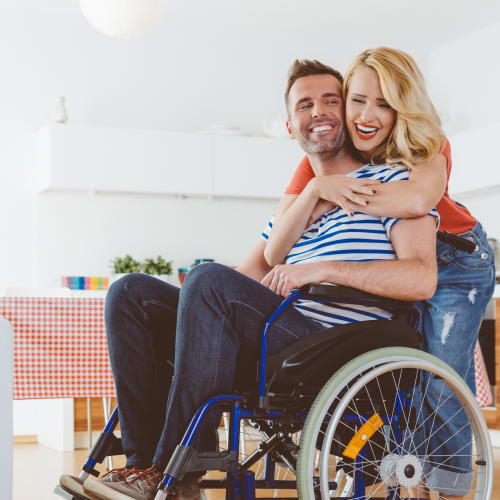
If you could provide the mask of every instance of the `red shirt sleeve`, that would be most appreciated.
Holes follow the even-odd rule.
[[[446,159],[446,163],[447,177],[449,181],[449,179],[451,172],[451,164],[452,166],[451,157],[451,146],[447,138],[445,137],[443,141],[440,153],[444,155]]]
[[[295,172],[289,185],[285,191],[285,194],[300,194],[303,190],[307,184],[315,175],[309,160],[306,155],[299,164]]]

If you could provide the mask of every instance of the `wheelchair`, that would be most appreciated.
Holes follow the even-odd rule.
[[[165,470],[155,500],[164,500],[173,496],[177,484],[188,474],[222,470],[222,477],[201,480],[200,487],[205,490],[218,490],[228,500],[254,500],[259,489],[258,498],[300,498],[306,500],[338,498],[421,498],[426,496],[426,480],[436,467],[451,472],[471,472],[472,480],[468,497],[487,500],[491,496],[493,477],[493,455],[487,427],[474,396],[461,378],[444,362],[420,350],[419,313],[415,304],[376,296],[348,287],[312,284],[293,291],[265,323],[262,335],[258,373],[247,386],[234,393],[215,396],[198,409]],[[314,333],[268,357],[266,347],[271,325],[285,309],[301,298],[327,303],[380,307],[393,313],[393,319],[350,323]],[[95,466],[109,456],[123,454],[121,440],[113,434],[119,418],[116,407],[83,466],[80,477],[99,476]],[[212,452],[197,451],[196,444],[205,416],[216,408],[228,412],[227,446]],[[452,426],[451,420],[459,414],[466,417],[465,423],[455,432],[469,432],[472,440],[461,448],[443,453],[441,448],[453,435],[436,446],[435,439],[439,432]],[[261,440],[250,453],[241,453],[242,423],[260,436]],[[457,411],[447,419],[442,418],[439,410],[451,399],[456,402]],[[428,403],[430,385],[438,387],[439,397],[434,409]],[[55,492],[68,499],[83,499],[57,485]],[[281,479],[277,470],[287,470]]]

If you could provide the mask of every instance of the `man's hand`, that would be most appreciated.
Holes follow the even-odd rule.
[[[275,266],[262,280],[261,283],[276,293],[285,297],[287,297],[292,289],[298,288],[309,283],[317,283],[322,281],[321,267],[323,267],[321,263],[313,263],[309,264],[284,264]]]
[[[373,179],[353,178],[339,174],[331,175],[316,177],[310,181],[314,183],[318,194],[320,198],[333,204],[343,209],[349,214],[356,210],[360,211],[364,207],[370,204],[368,198],[376,194],[377,186],[381,182]]]

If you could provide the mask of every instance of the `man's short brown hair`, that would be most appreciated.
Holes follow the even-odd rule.
[[[285,101],[288,111],[288,99],[290,90],[296,80],[300,78],[313,75],[328,74],[332,75],[339,81],[342,86],[343,82],[343,77],[341,73],[334,69],[316,60],[300,59],[296,59],[289,70],[288,81],[285,94]]]

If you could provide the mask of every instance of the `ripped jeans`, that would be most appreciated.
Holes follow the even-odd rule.
[[[424,350],[438,357],[453,367],[475,394],[474,352],[480,326],[486,307],[492,296],[495,285],[495,273],[492,248],[487,241],[486,233],[478,222],[472,230],[460,236],[470,239],[476,243],[476,249],[471,255],[444,242],[437,241],[438,285],[434,297],[422,303],[422,327],[424,335]],[[471,443],[472,436],[467,417],[454,397],[449,399],[440,379],[432,378],[426,388],[425,403],[430,411],[439,407],[439,421],[430,419],[419,453],[427,455],[426,470],[426,483],[428,487],[443,494],[462,496],[468,493],[472,485],[473,474],[472,470]]]

